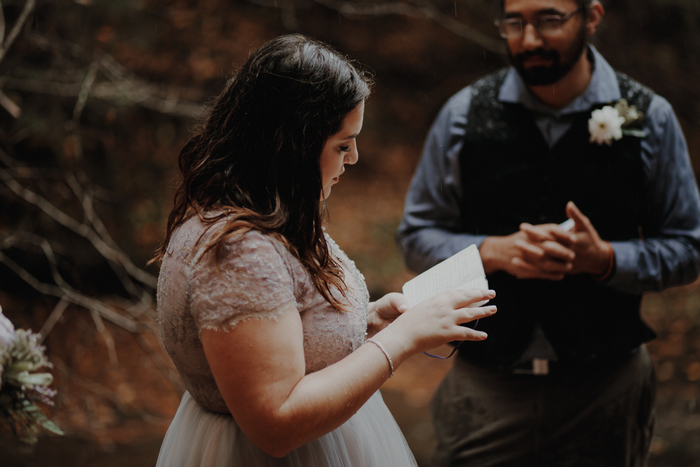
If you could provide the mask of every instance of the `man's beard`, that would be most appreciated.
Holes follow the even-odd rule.
[[[536,86],[541,85],[550,85],[555,83],[564,77],[573,67],[583,52],[584,49],[587,45],[585,28],[578,34],[575,42],[565,51],[563,60],[559,51],[540,48],[533,51],[527,51],[514,56],[509,52],[509,57],[512,64],[518,72],[526,85]],[[537,66],[526,69],[523,62],[528,58],[533,56],[542,57],[540,58],[552,60],[552,65],[548,66]]]

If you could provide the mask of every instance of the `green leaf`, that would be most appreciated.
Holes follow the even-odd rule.
[[[622,132],[625,136],[626,135],[642,138],[646,137],[648,135],[643,130],[631,129],[623,129]]]
[[[22,373],[16,377],[18,381],[22,384],[26,385],[39,386],[48,386],[53,382],[53,378],[52,374],[48,373],[38,373],[34,374],[28,373]]]
[[[51,421],[47,419],[43,421],[42,420],[41,424],[43,428],[55,434],[63,436],[65,434],[56,424]]]
[[[31,413],[36,412],[41,412],[41,409],[35,405],[33,404],[27,404],[29,405],[25,405],[22,409],[23,411]]]
[[[34,369],[35,365],[31,362],[27,361],[19,361],[14,363],[7,368],[6,369],[5,374],[8,376],[15,375],[26,371],[30,371]]]

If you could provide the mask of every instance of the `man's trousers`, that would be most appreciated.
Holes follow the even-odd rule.
[[[430,404],[437,441],[434,463],[436,467],[458,466],[473,467],[499,466],[516,467],[643,467],[650,447],[654,424],[655,378],[653,364],[646,349],[642,346],[628,357],[604,363],[582,366],[552,365],[548,375],[519,374],[508,371],[481,368],[459,357],[438,389]]]

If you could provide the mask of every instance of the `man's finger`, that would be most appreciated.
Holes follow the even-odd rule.
[[[554,238],[554,240],[566,247],[571,247],[575,243],[576,239],[575,235],[569,231],[565,231],[559,228],[555,228],[550,231],[551,234]]]
[[[516,241],[515,246],[519,249],[521,254],[526,261],[532,263],[538,263],[546,260],[549,258],[561,262],[572,262],[575,258],[575,253],[568,248],[553,241],[546,241],[538,245],[536,245],[526,242],[520,241]]]
[[[566,208],[566,212],[569,218],[573,219],[576,225],[573,230],[582,230],[591,231],[593,227],[589,219],[578,208],[573,201],[568,201]]]
[[[563,230],[556,224],[546,224],[534,226],[534,225],[524,223],[520,225],[520,230],[525,233],[530,241],[541,243],[549,240],[558,242],[567,247],[571,246],[576,240],[575,235],[567,231]]]
[[[557,280],[561,280],[565,277],[563,272],[550,272],[534,266],[520,258],[515,257],[511,261],[512,265],[516,267],[513,275],[520,279],[534,279]]]
[[[551,240],[553,239],[549,232],[545,229],[540,226],[535,226],[531,224],[527,223],[522,223],[520,226],[520,230],[526,233],[529,239],[535,241],[539,242],[543,242],[547,240]]]
[[[539,246],[544,252],[546,256],[559,260],[567,262],[571,262],[575,259],[575,255],[574,251],[559,243],[555,241],[546,241]]]
[[[531,243],[526,242],[521,240],[516,240],[514,243],[517,248],[523,253],[533,258],[540,258],[544,257],[545,253],[543,249]]]
[[[532,245],[525,244],[523,249],[521,249],[521,257],[516,257],[518,261],[522,261],[522,263],[527,265],[528,269],[532,268],[544,272],[560,274],[567,273],[572,269],[573,263],[569,255],[565,253],[560,255],[562,258],[553,257],[546,254],[539,254],[542,250],[538,248],[533,249]]]

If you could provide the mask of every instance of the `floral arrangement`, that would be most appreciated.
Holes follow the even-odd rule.
[[[645,114],[636,110],[635,106],[630,106],[625,99],[621,99],[613,106],[604,106],[603,108],[594,110],[588,122],[590,137],[589,142],[594,142],[600,145],[604,144],[611,145],[613,140],[620,140],[624,134],[639,137],[645,137],[646,133],[641,130],[630,127],[641,125]]]
[[[64,434],[55,424],[48,419],[35,402],[53,405],[53,398],[56,392],[49,388],[53,381],[52,374],[37,372],[40,368],[52,366],[45,356],[45,348],[39,343],[40,335],[23,329],[15,330],[10,320],[5,317],[0,308],[0,426],[8,424],[20,441],[29,444],[35,444],[41,428],[60,435]]]

